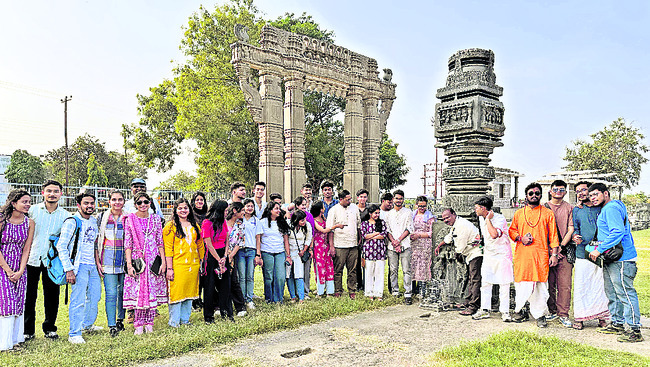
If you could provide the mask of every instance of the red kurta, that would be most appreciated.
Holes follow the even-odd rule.
[[[516,243],[515,253],[513,258],[514,272],[514,282],[531,281],[545,282],[548,280],[549,266],[549,256],[548,247],[554,248],[559,246],[559,242],[554,214],[550,209],[540,206],[533,208],[526,206],[515,213],[512,223],[509,229],[509,236],[513,241],[519,236],[523,236],[529,232],[533,237],[533,242],[525,247],[520,241]]]

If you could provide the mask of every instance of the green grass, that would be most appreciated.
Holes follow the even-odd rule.
[[[205,349],[254,335],[301,326],[355,313],[377,309],[400,303],[401,299],[388,296],[381,302],[373,302],[361,296],[352,301],[348,297],[306,300],[304,304],[268,305],[258,300],[255,310],[245,317],[237,318],[236,322],[219,321],[211,325],[204,325],[202,313],[192,313],[190,321],[194,324],[176,329],[168,326],[168,306],[159,307],[160,316],[155,319],[154,333],[141,336],[133,336],[133,325],[127,325],[127,329],[114,339],[108,336],[103,294],[99,304],[99,310],[96,324],[105,327],[104,331],[93,334],[83,334],[87,344],[73,345],[66,340],[69,327],[67,306],[63,302],[64,288],[62,288],[60,305],[57,322],[60,339],[55,341],[45,339],[40,331],[43,313],[42,294],[40,290],[37,302],[36,338],[25,345],[21,352],[0,353],[0,366],[54,366],[58,367],[71,366],[121,366],[179,355],[193,351]],[[263,295],[263,279],[260,269],[256,267],[255,282],[255,294]],[[316,288],[313,274],[311,278],[312,289]],[[346,280],[344,275],[343,283],[345,288]]]
[[[542,366],[546,367],[555,366],[574,366],[578,367],[591,366],[650,366],[650,359],[631,353],[609,350],[605,350],[574,342],[562,340],[556,337],[543,337],[531,332],[513,331],[505,331],[491,336],[485,340],[465,343],[459,346],[447,347],[433,354],[429,360],[431,366],[506,366],[511,367],[522,366]]]

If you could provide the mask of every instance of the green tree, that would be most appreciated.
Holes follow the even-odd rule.
[[[188,191],[192,191],[203,190],[203,188],[197,185],[197,177],[186,171],[182,170],[180,171],[159,184],[154,190],[169,190]]]
[[[650,196],[646,195],[643,191],[640,192],[631,194],[623,195],[622,200],[628,209],[631,209],[635,207],[639,204],[643,204],[650,203]]]
[[[623,118],[619,118],[598,132],[590,135],[591,143],[580,139],[573,141],[573,147],[566,147],[564,160],[568,162],[566,169],[571,170],[598,170],[604,173],[614,173],[612,181],[621,183],[623,187],[629,189],[638,184],[642,165],[649,161],[643,154],[648,152],[649,148],[644,142],[644,136],[639,128],[634,127],[626,122]]]
[[[404,185],[407,181],[405,177],[411,169],[406,164],[406,159],[404,155],[398,153],[397,150],[399,144],[392,141],[387,134],[383,134],[380,150],[379,175],[380,184],[379,182],[380,190],[389,191],[398,186]]]
[[[107,186],[112,187],[128,187],[131,181],[135,177],[139,177],[146,178],[146,166],[140,162],[132,155],[127,155],[114,151],[107,151],[104,143],[92,136],[86,134],[77,138],[69,147],[69,184],[72,186],[81,186],[85,184],[88,179],[88,164],[91,154],[93,154],[98,164],[103,167],[107,178]],[[45,157],[45,162],[48,169],[55,178],[61,182],[65,182],[65,147],[62,147],[49,151]]]
[[[11,161],[5,173],[6,178],[9,182],[16,183],[41,184],[45,181],[45,168],[43,163],[39,157],[31,155],[25,150],[16,150],[11,156]]]
[[[94,153],[90,153],[88,160],[87,167],[87,175],[88,177],[84,185],[87,186],[106,187],[108,184],[108,179],[105,172],[104,168],[98,163]]]

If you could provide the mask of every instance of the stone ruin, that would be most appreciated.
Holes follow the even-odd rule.
[[[232,44],[232,60],[252,118],[259,125],[259,179],[267,183],[267,194],[277,192],[289,200],[299,195],[300,189],[307,178],[305,172],[305,118],[303,100],[303,92],[307,90],[317,91],[346,99],[344,126],[344,154],[343,187],[353,193],[364,187],[370,192],[369,200],[376,203],[379,198],[379,148],[395,96],[396,85],[392,82],[392,71],[385,68],[383,78],[379,78],[378,64],[376,60],[328,42],[286,31],[266,25],[261,30],[259,46],[250,45],[246,27],[236,24],[235,31],[238,41]],[[252,69],[259,72],[259,80],[253,76]]]
[[[459,51],[450,57],[448,64],[449,71],[445,87],[438,89],[436,96],[440,101],[436,106],[435,116],[433,120],[437,142],[435,146],[444,149],[447,166],[443,171],[442,177],[446,184],[446,194],[443,200],[443,206],[452,208],[461,216],[468,217],[473,213],[474,203],[479,197],[486,195],[489,182],[495,178],[495,171],[489,164],[494,148],[502,146],[501,139],[505,130],[503,118],[504,108],[499,98],[503,93],[503,88],[497,85],[494,70],[494,53],[490,50],[472,48]]]

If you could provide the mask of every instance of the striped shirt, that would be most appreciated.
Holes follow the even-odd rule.
[[[60,233],[62,224],[65,219],[72,215],[59,205],[51,214],[46,208],[45,203],[41,203],[33,206],[29,210],[29,217],[35,221],[35,230],[34,237],[28,260],[28,265],[38,267],[45,264],[45,259],[47,259],[47,253],[50,245],[49,236]]]

